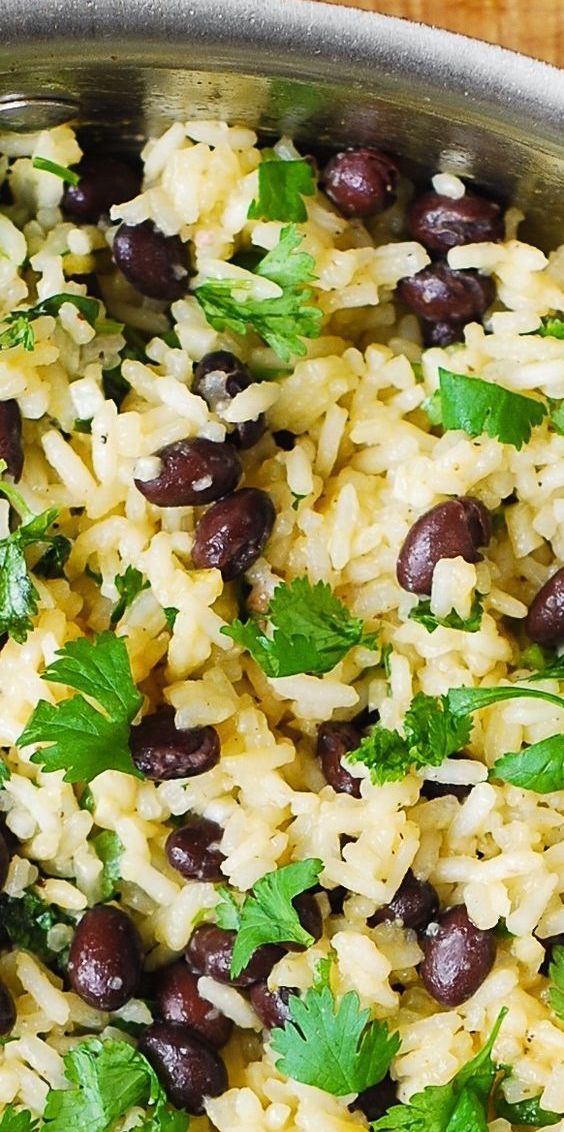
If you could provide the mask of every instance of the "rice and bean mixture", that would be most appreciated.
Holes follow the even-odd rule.
[[[501,1132],[523,1126],[564,1128],[564,699],[560,697],[564,611],[564,247],[547,255],[519,239],[521,216],[444,171],[416,192],[391,156],[370,147],[311,158],[286,138],[265,149],[247,128],[201,121],[175,125],[145,145],[142,164],[82,153],[70,126],[27,137],[1,135],[0,284],[0,690],[0,880],[0,1131],[145,1128],[154,1132],[306,1132],[404,1128],[419,1132]]]

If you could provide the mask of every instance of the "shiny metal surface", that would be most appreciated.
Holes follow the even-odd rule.
[[[4,99],[34,97],[37,126],[47,125],[54,103],[78,100],[81,120],[92,145],[134,145],[145,132],[159,129],[176,118],[211,116],[244,122],[269,132],[283,130],[311,143],[375,142],[403,156],[415,170],[456,170],[525,207],[550,241],[564,220],[564,72],[485,44],[388,17],[299,0],[79,0],[4,0],[0,21],[0,128],[23,128],[15,114],[9,123]],[[28,111],[22,126],[30,128]]]

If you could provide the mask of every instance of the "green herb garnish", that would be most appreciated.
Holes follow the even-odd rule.
[[[494,383],[485,381],[479,378],[456,374],[441,368],[439,372],[441,415],[443,427],[447,430],[460,429],[472,436],[487,435],[519,449],[530,440],[532,428],[540,424],[547,414],[547,406],[542,402],[505,389]]]
[[[306,578],[298,578],[291,582],[278,585],[274,591],[265,618],[271,628],[269,634],[263,631],[253,619],[243,622],[236,620],[229,626],[223,626],[221,631],[250,652],[265,674],[271,678],[289,676],[302,673],[322,674],[333,669],[353,647],[361,644],[369,648],[376,648],[377,639],[374,633],[366,634],[363,621],[352,616],[346,607],[333,593],[329,585],[321,581],[312,586]]]
[[[248,298],[243,301],[235,296],[249,289],[249,284],[244,281],[229,279],[209,280],[199,285],[193,292],[209,323],[216,329],[222,331],[227,329],[243,335],[251,328],[269,345],[282,360],[288,361],[292,355],[302,356],[307,353],[302,338],[317,338],[320,333],[322,314],[319,309],[308,304],[314,292],[303,286],[314,278],[314,260],[309,254],[295,251],[302,240],[294,225],[289,225],[281,231],[279,244],[261,260],[254,273],[273,281],[281,287],[283,293],[276,298],[259,300]]]
[[[314,886],[322,869],[322,861],[315,859],[305,859],[279,868],[265,875],[254,885],[252,894],[246,897],[238,912],[239,920],[230,969],[231,976],[237,978],[259,946],[265,944],[293,942],[306,947],[314,942],[313,938],[302,926],[292,902],[295,897]],[[225,927],[226,915],[233,923],[236,913],[236,903],[223,900],[226,907],[220,912],[218,921]]]
[[[49,159],[39,156],[35,156],[32,161],[32,167],[37,170],[50,173],[58,177],[66,183],[76,187],[80,181],[80,177],[78,173]]]
[[[349,992],[336,1004],[325,973],[306,993],[303,998],[293,995],[289,999],[290,1019],[283,1028],[273,1029],[271,1036],[272,1049],[281,1056],[277,1062],[277,1069],[288,1077],[338,1096],[360,1093],[381,1081],[401,1045],[398,1033],[390,1034],[386,1023],[371,1019],[369,1009],[361,1009],[357,992]]]
[[[149,587],[149,582],[143,579],[141,572],[131,565],[128,565],[123,575],[115,575],[114,582],[119,595],[119,599],[112,612],[110,619],[110,625],[113,626],[117,624],[124,615],[126,611],[133,603],[135,599],[141,592]]]
[[[88,782],[105,770],[112,769],[138,777],[143,777],[133,761],[129,747],[129,727],[144,701],[133,682],[125,640],[105,631],[90,641],[84,637],[69,643],[56,653],[58,658],[43,672],[42,679],[73,688],[89,697],[79,694],[56,705],[40,699],[16,744],[22,748],[37,743],[50,743],[48,747],[37,750],[31,757],[31,761],[40,765],[47,771],[65,769],[64,780],[70,782]],[[93,706],[91,699],[100,705],[100,710]]]
[[[481,626],[483,610],[483,601],[478,595],[474,600],[470,614],[467,619],[462,619],[454,610],[445,617],[440,617],[431,613],[431,603],[427,600],[420,601],[418,605],[410,611],[408,618],[424,625],[429,633],[433,633],[439,626],[471,633],[477,632]]]
[[[253,219],[265,218],[271,220],[301,222],[307,220],[307,211],[302,197],[315,194],[315,177],[311,164],[304,160],[294,160],[290,161],[275,159],[263,160],[258,169],[258,199],[253,200],[248,211],[248,218]]]

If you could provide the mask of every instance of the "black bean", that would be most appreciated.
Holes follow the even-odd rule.
[[[457,200],[429,191],[414,201],[407,213],[407,224],[410,235],[434,253],[445,254],[455,246],[487,241],[503,240],[504,230],[500,207],[497,203],[480,196],[468,193]]]
[[[272,531],[276,515],[272,500],[266,492],[255,488],[243,488],[215,504],[204,514],[197,525],[192,552],[193,564],[199,569],[220,568],[224,580],[228,581],[240,576],[255,562],[262,552]]]
[[[272,435],[276,445],[284,451],[291,451],[295,446],[296,440],[297,438],[295,434],[285,429],[275,431]]]
[[[359,1094],[355,1101],[349,1105],[350,1111],[361,1111],[369,1122],[377,1120],[385,1115],[392,1106],[398,1103],[397,1085],[388,1073],[379,1083],[370,1087]]]
[[[437,916],[439,909],[439,899],[435,889],[429,882],[416,877],[409,868],[402,882],[389,904],[382,907],[368,920],[368,925],[372,927],[385,922],[400,922],[406,928],[421,932]]]
[[[134,480],[137,488],[149,502],[161,507],[199,506],[214,502],[234,490],[241,476],[242,469],[239,458],[232,445],[200,437],[173,442],[155,453],[161,461],[161,468],[157,476],[149,480]]]
[[[204,1111],[204,1098],[218,1096],[226,1090],[228,1081],[225,1066],[217,1051],[197,1037],[188,1027],[170,1022],[154,1022],[145,1032],[139,1044],[139,1049],[153,1067],[170,1100],[179,1108],[186,1109],[190,1115],[201,1115]]]
[[[185,825],[173,831],[167,839],[165,849],[168,860],[172,867],[187,879],[211,882],[218,882],[225,879],[221,871],[221,865],[226,858],[218,847],[224,832],[217,823],[193,814]]]
[[[138,173],[122,161],[109,156],[85,156],[75,170],[80,179],[77,185],[67,185],[64,192],[61,205],[64,215],[78,222],[97,224],[101,216],[108,213],[112,205],[130,200],[139,194],[141,187],[141,179]]]
[[[560,933],[554,936],[541,938],[537,936],[533,933],[544,949],[545,954],[539,969],[541,974],[548,976],[550,964],[553,959],[553,952],[555,947],[564,947],[564,933]]]
[[[467,785],[455,783],[438,782],[430,779],[427,779],[422,782],[420,795],[427,800],[452,796],[461,802],[467,798],[472,789],[472,785]],[[468,758],[467,752],[461,751],[450,756],[446,766],[452,760]]]
[[[112,249],[115,262],[126,278],[140,293],[148,297],[170,302],[183,296],[187,291],[189,279],[187,248],[177,236],[166,237],[150,220],[137,225],[122,224],[115,235]]]
[[[197,973],[207,975],[221,982],[240,987],[246,987],[268,977],[274,965],[283,955],[282,949],[273,945],[262,945],[254,953],[244,970],[235,978],[231,977],[230,970],[236,931],[221,928],[213,924],[201,924],[194,932],[188,944],[185,955],[190,968]]]
[[[186,1025],[195,1031],[213,1046],[219,1048],[228,1041],[234,1024],[215,1007],[198,993],[198,976],[194,974],[182,959],[160,970],[155,974],[154,991],[159,1017],[166,1021]]]
[[[349,794],[356,798],[360,798],[360,780],[349,773],[342,765],[342,759],[348,752],[356,749],[361,741],[361,734],[352,723],[344,722],[327,722],[319,725],[317,741],[317,755],[320,759],[322,770],[327,782],[336,792]]]
[[[250,990],[250,999],[252,1006],[260,1020],[267,1029],[283,1026],[291,1017],[288,1003],[291,996],[299,995],[299,991],[295,988],[285,987],[280,987],[274,991],[269,991],[265,980],[254,984]]]
[[[448,321],[446,320],[434,322],[423,320],[422,325],[423,342],[427,348],[434,347],[444,347],[456,342],[462,341],[464,337],[464,326],[467,324],[463,321]]]
[[[442,322],[467,322],[475,318],[481,318],[495,297],[495,286],[489,277],[480,275],[474,271],[456,271],[441,261],[426,267],[416,274],[400,280],[397,289],[398,296],[414,313],[423,319]]]
[[[396,163],[389,155],[370,147],[364,147],[340,152],[332,157],[323,170],[322,183],[326,194],[344,216],[364,218],[377,214],[393,203],[399,178],[399,170]]]
[[[496,941],[493,931],[480,929],[470,920],[465,905],[457,905],[441,915],[436,923],[430,924],[423,942],[424,958],[420,968],[420,974],[424,985],[430,995],[443,1006],[453,1007],[462,1004],[478,990],[493,966],[496,954]]]
[[[530,606],[525,623],[526,631],[531,640],[541,645],[558,646],[564,641],[564,568],[561,568],[543,585],[534,598]]]
[[[412,526],[399,553],[397,567],[397,578],[403,589],[419,594],[430,594],[434,569],[438,561],[445,558],[461,557],[470,564],[482,560],[478,548],[486,546],[491,538],[491,517],[483,503],[471,497],[460,497],[437,505],[422,515]]]
[[[319,940],[323,933],[323,922],[320,909],[314,894],[307,891],[300,894],[292,900],[292,904],[297,912],[302,928],[312,936],[315,941]],[[283,946],[289,951],[300,951],[305,950],[305,946],[294,942],[285,942]]]
[[[237,356],[228,351],[220,350],[205,355],[194,369],[193,391],[202,397],[213,411],[221,408],[251,384],[253,379],[247,367]],[[240,449],[247,449],[254,446],[265,432],[267,422],[263,412],[257,418],[236,424],[234,430],[227,435]]]
[[[220,755],[220,742],[216,730],[211,726],[183,729],[176,727],[174,720],[175,714],[172,708],[164,705],[155,712],[145,716],[139,725],[130,729],[130,748],[133,760],[146,777],[156,780],[166,780],[191,777],[207,772],[218,763]]]
[[[344,908],[344,902],[348,895],[348,890],[343,886],[337,886],[332,889],[322,889],[326,894],[330,906],[331,914],[336,915],[342,915]]]
[[[140,940],[133,922],[121,909],[108,904],[95,906],[86,912],[75,930],[69,951],[68,974],[72,988],[88,1005],[101,1010],[113,1011],[120,1008],[135,994],[141,978],[143,958]]]
[[[2,981],[0,981],[0,1035],[4,1036],[12,1030],[16,1020],[16,1007],[11,993]]]
[[[0,401],[0,459],[5,460],[7,473],[12,476],[16,483],[20,480],[23,468],[24,456],[22,442],[22,423],[20,410],[16,399]]]

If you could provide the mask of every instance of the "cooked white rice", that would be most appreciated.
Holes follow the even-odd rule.
[[[322,858],[322,884],[351,891],[342,916],[326,914],[324,938],[303,954],[288,954],[274,969],[269,984],[308,988],[319,957],[335,948],[335,990],[356,989],[363,1004],[401,1033],[402,1047],[391,1068],[402,1100],[429,1084],[446,1083],[486,1040],[502,1005],[510,1009],[495,1047],[498,1059],[513,1065],[509,1099],[541,1093],[543,1108],[564,1113],[564,1032],[548,1005],[540,938],[564,932],[563,792],[545,796],[486,780],[486,769],[504,752],[552,734],[564,724],[564,714],[543,701],[503,702],[478,714],[469,759],[456,764],[459,780],[473,785],[467,801],[419,799],[421,778],[412,772],[400,783],[374,787],[364,769],[360,800],[333,792],[312,755],[318,722],[352,717],[367,704],[388,728],[398,727],[416,690],[438,695],[459,684],[503,682],[519,651],[502,618],[523,619],[534,594],[564,558],[564,439],[543,424],[521,451],[486,436],[434,435],[420,406],[437,387],[439,365],[500,382],[505,388],[564,398],[564,341],[532,334],[545,314],[564,309],[564,247],[548,256],[519,240],[511,213],[507,242],[459,247],[448,255],[452,267],[478,269],[494,278],[499,296],[487,330],[471,323],[460,346],[422,351],[416,319],[394,315],[394,285],[429,263],[423,246],[394,236],[411,189],[402,181],[396,205],[367,225],[341,218],[321,193],[308,200],[303,247],[316,259],[315,299],[325,316],[324,329],[289,373],[273,383],[254,383],[218,416],[190,391],[192,364],[213,348],[231,349],[258,371],[280,365],[260,340],[215,332],[192,296],[172,303],[172,319],[182,348],[170,347],[161,336],[170,325],[161,304],[140,297],[117,273],[101,279],[108,315],[153,335],[147,364],[128,360],[122,370],[133,389],[119,412],[101,393],[102,370],[116,363],[123,339],[119,333],[96,334],[71,306],[35,322],[36,349],[0,353],[0,398],[17,398],[24,420],[25,466],[20,488],[32,511],[63,508],[61,529],[74,540],[64,579],[38,580],[41,608],[25,644],[9,640],[0,653],[0,745],[8,749],[12,775],[0,797],[7,824],[22,844],[10,867],[6,892],[18,896],[43,873],[45,899],[73,914],[98,901],[101,865],[89,838],[93,826],[116,832],[124,845],[120,901],[139,927],[151,969],[183,952],[196,919],[218,901],[213,884],[183,881],[168,865],[163,850],[171,816],[195,811],[222,823],[225,880],[243,892],[277,865],[308,857]],[[228,424],[266,413],[270,430],[244,457],[245,483],[267,489],[278,516],[264,556],[251,569],[252,599],[264,603],[279,579],[324,579],[352,610],[393,645],[388,682],[372,651],[358,646],[329,675],[269,679],[219,631],[237,615],[235,595],[216,570],[196,571],[189,564],[196,515],[190,506],[163,511],[147,503],[132,481],[155,475],[154,453],[172,440],[199,435],[221,440]],[[80,809],[76,790],[57,773],[43,773],[13,746],[38,700],[67,694],[39,677],[64,642],[107,628],[116,593],[114,578],[130,564],[150,582],[118,625],[146,702],[170,702],[182,727],[214,724],[222,738],[220,765],[198,778],[158,784],[107,771],[92,782],[93,813]],[[252,131],[215,122],[188,122],[146,143],[144,192],[112,210],[112,222],[152,219],[163,232],[193,242],[199,276],[227,275],[226,261],[240,245],[273,248],[283,224],[246,220],[256,190],[259,153]],[[0,314],[60,292],[87,293],[67,275],[90,272],[116,228],[76,227],[60,215],[61,180],[30,165],[34,154],[68,166],[81,156],[72,130],[64,126],[29,138],[0,137],[0,152],[10,157],[13,203],[0,213]],[[204,979],[201,992],[239,1024],[225,1052],[230,1090],[206,1106],[218,1132],[341,1132],[367,1123],[342,1100],[282,1077],[245,996]],[[0,1098],[41,1114],[48,1088],[64,1084],[62,1054],[85,1033],[116,1034],[108,1016],[87,1006],[32,955],[21,951],[0,954],[0,973],[17,1001],[16,1039],[0,1050]],[[475,995],[457,1009],[441,1010],[423,989],[416,970],[422,956],[415,935],[394,924],[368,929],[365,919],[393,896],[409,867],[432,882],[445,905],[464,902],[477,926],[490,929],[503,917],[512,936],[499,941],[495,966]],[[514,491],[518,498],[479,564],[443,559],[434,576],[432,612],[467,617],[476,586],[486,603],[480,630],[472,635],[441,627],[432,634],[408,617],[416,599],[398,587],[395,570],[399,549],[415,518],[448,495],[476,495],[493,511]],[[289,453],[275,446],[270,431],[286,428],[299,438]],[[435,187],[455,199],[464,190],[456,177],[441,175]],[[92,436],[72,432],[74,419],[92,417]],[[171,635],[161,610],[180,610]],[[8,506],[1,503],[0,524],[7,534]],[[84,571],[100,572],[100,588]],[[356,839],[341,850],[341,834]]]

